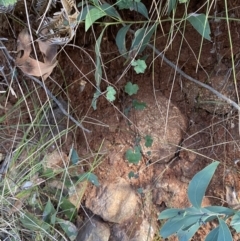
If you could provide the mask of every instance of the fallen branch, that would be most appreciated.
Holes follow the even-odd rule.
[[[184,77],[189,80],[207,89],[213,93],[220,98],[224,100],[229,104],[239,111],[240,111],[240,106],[235,102],[230,99],[216,90],[210,86],[199,81],[200,80],[195,79],[188,75],[184,72],[176,65],[166,58],[163,53],[162,53],[158,50],[152,45],[151,44],[147,44],[148,46],[149,47],[153,49],[155,53],[161,57],[165,63],[166,63],[171,67],[177,71],[175,72],[177,72]]]

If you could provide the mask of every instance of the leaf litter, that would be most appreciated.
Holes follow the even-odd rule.
[[[56,55],[57,57],[57,50],[58,46],[53,44],[52,45],[50,41],[47,41],[37,40],[38,45],[41,52],[43,56],[44,62],[42,62],[36,59],[33,59],[30,55],[32,51],[32,46],[31,37],[27,29],[23,29],[19,34],[18,36],[17,47],[17,52],[18,54],[15,63],[17,67],[18,67],[26,74],[38,77],[42,77],[43,80],[46,80],[52,72],[55,67],[57,64]]]

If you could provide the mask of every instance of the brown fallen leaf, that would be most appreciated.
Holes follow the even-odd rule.
[[[57,64],[56,58],[57,52],[57,46],[55,45],[51,45],[49,41],[38,41],[39,47],[44,57],[44,63],[38,60],[34,59],[30,57],[30,54],[32,50],[31,42],[31,38],[29,34],[27,29],[23,29],[20,33],[18,37],[17,48],[18,55],[15,62],[16,66],[20,68],[25,74],[31,75],[39,77],[42,76],[43,80],[47,79]]]
[[[50,64],[55,63],[56,61],[56,59],[58,47],[56,44],[52,44],[50,40],[37,40],[39,47],[40,50],[43,55],[44,62]],[[41,32],[42,35],[47,35],[47,29],[43,29]]]

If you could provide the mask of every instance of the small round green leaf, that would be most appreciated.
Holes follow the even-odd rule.
[[[137,74],[142,73],[144,73],[147,67],[147,66],[144,60],[137,59],[139,60],[135,60],[131,62],[131,65],[134,66],[134,69]]]
[[[152,146],[153,140],[151,136],[147,135],[144,137],[145,141],[145,146],[147,147],[151,147]]]
[[[138,102],[137,100],[133,100],[133,107],[137,110],[142,110],[146,108],[147,106],[145,102]]]
[[[130,163],[139,164],[137,163],[141,160],[142,156],[139,148],[137,147],[135,147],[134,150],[130,149],[127,150],[125,156],[126,154],[126,158]]]
[[[128,82],[125,86],[125,92],[129,95],[131,96],[132,95],[137,93],[139,88],[137,84],[133,84],[130,82]]]
[[[107,88],[107,92],[106,96],[107,100],[111,102],[115,100],[116,99],[115,94],[116,96],[116,91],[115,90],[112,86],[108,86]]]

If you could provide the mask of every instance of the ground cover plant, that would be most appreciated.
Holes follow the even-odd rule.
[[[80,240],[88,222],[94,223],[93,218],[96,214],[89,204],[95,190],[114,182],[117,177],[125,178],[131,185],[142,204],[138,211],[141,222],[132,221],[135,225],[127,225],[126,239],[137,240],[140,222],[149,227],[146,235],[141,234],[144,240],[190,240],[194,235],[194,240],[236,240],[238,236],[239,213],[238,209],[239,170],[238,163],[240,158],[238,81],[239,77],[239,4],[232,0],[221,1],[209,1],[177,0],[148,2],[143,0],[89,1],[0,0],[0,103],[1,205],[1,239],[12,240]],[[115,224],[106,240],[110,240],[125,229]],[[100,216],[104,222],[110,221]],[[146,220],[139,213],[144,213]],[[188,184],[188,192],[184,189]]]

